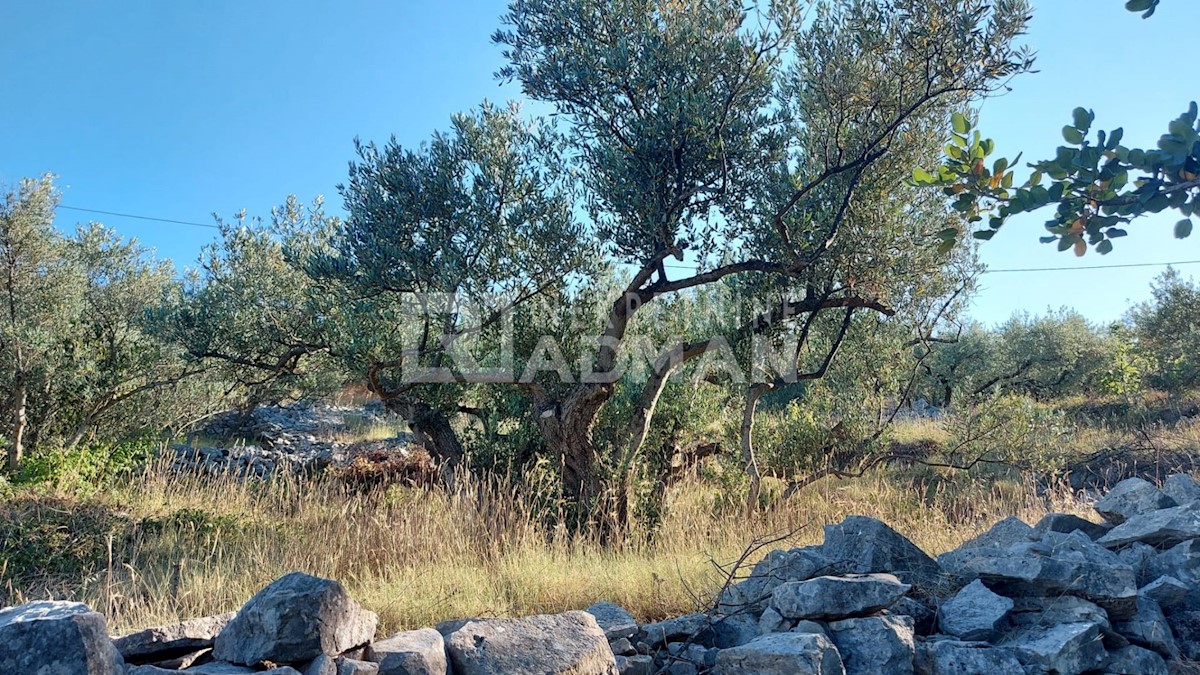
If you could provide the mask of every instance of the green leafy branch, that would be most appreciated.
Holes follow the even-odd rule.
[[[1122,146],[1123,129],[1091,131],[1095,113],[1082,107],[1074,109],[1071,122],[1061,130],[1067,144],[1058,148],[1054,158],[1027,164],[1032,171],[1026,182],[1016,186],[1012,168],[1020,158],[988,160],[995,148],[993,140],[983,138],[964,115],[956,112],[951,119],[952,134],[941,165],[933,172],[918,167],[913,173],[912,183],[921,186],[939,186],[952,201],[951,206],[971,224],[983,224],[972,232],[975,239],[990,240],[1011,216],[1055,205],[1055,214],[1044,224],[1049,234],[1040,239],[1045,243],[1056,242],[1060,251],[1071,249],[1083,256],[1089,245],[1102,255],[1112,251],[1112,240],[1128,234],[1123,227],[1139,216],[1175,209],[1184,217],[1175,224],[1174,233],[1177,238],[1190,236],[1193,226],[1191,217],[1200,211],[1200,129],[1197,125],[1197,104],[1193,101],[1186,112],[1172,122],[1153,150]],[[949,250],[963,233],[957,228],[948,228],[939,233],[942,248]]]

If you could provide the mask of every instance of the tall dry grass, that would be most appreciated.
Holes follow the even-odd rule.
[[[48,595],[82,600],[107,614],[113,630],[126,630],[236,609],[261,586],[293,569],[342,580],[354,596],[381,616],[381,632],[430,625],[446,618],[555,612],[605,599],[620,603],[643,620],[691,611],[709,600],[725,578],[716,564],[734,561],[754,538],[793,533],[781,546],[819,543],[823,526],[855,513],[882,518],[932,554],[949,549],[1008,514],[1034,521],[1049,509],[1077,511],[1079,505],[1019,481],[950,476],[877,473],[860,479],[821,483],[763,513],[745,514],[715,488],[695,480],[672,491],[667,516],[653,536],[634,530],[624,546],[609,549],[588,538],[572,537],[548,515],[544,500],[505,481],[467,481],[457,494],[396,488],[359,493],[331,481],[290,479],[266,483],[154,470],[136,480],[113,485],[88,499],[88,508],[105,507],[127,525],[105,541],[105,559],[90,576],[10,583],[9,595],[19,600]],[[74,508],[70,497],[62,497],[61,508]]]

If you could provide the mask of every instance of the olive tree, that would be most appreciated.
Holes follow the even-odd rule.
[[[639,310],[655,300],[741,277],[771,280],[779,290],[770,308],[763,305],[732,331],[743,335],[780,322],[803,325],[812,314],[832,310],[849,318],[856,309],[888,313],[891,309],[869,284],[858,285],[854,271],[898,264],[920,244],[912,237],[892,237],[892,227],[913,228],[870,213],[870,200],[903,200],[880,189],[890,183],[894,188],[930,150],[929,134],[951,109],[987,93],[1030,64],[1029,56],[1011,45],[1025,25],[1027,6],[1013,1],[877,2],[853,1],[822,3],[806,14],[807,2],[776,2],[760,8],[727,1],[649,2],[637,0],[514,0],[495,40],[504,46],[509,63],[499,75],[518,80],[527,96],[547,103],[568,124],[590,223],[610,258],[634,269],[629,283],[613,298],[597,335],[598,346],[589,376],[568,385],[530,387],[537,419],[549,448],[562,458],[564,493],[578,504],[595,504],[604,490],[604,471],[641,444],[666,381],[679,365],[708,353],[729,330],[698,336],[666,350],[649,375],[628,422],[627,442],[603,454],[591,435],[596,419],[614,394],[620,350]],[[671,274],[667,260],[694,262],[695,270]],[[872,228],[884,228],[874,241]]]
[[[3,318],[0,322],[0,355],[3,370],[0,374],[9,393],[4,408],[6,421],[7,461],[10,470],[18,468],[25,454],[31,393],[44,388],[48,384],[46,366],[52,360],[58,344],[58,336],[70,330],[69,322],[79,298],[78,280],[70,275],[61,237],[53,226],[54,212],[60,197],[49,174],[37,179],[25,179],[14,189],[7,192],[0,207],[0,301],[3,305]]]
[[[333,290],[315,283],[303,269],[306,259],[326,246],[337,220],[324,214],[322,198],[307,206],[293,196],[272,210],[269,220],[251,219],[240,213],[232,222],[218,218],[219,238],[203,250],[197,268],[188,273],[180,301],[159,317],[160,328],[181,346],[185,359],[203,369],[250,411],[255,405],[328,392],[346,380],[339,365],[329,354],[338,319],[340,296]]]
[[[573,213],[574,201],[561,143],[551,126],[523,121],[517,108],[484,104],[476,112],[454,116],[450,132],[440,133],[415,150],[402,147],[394,140],[382,146],[357,143],[359,158],[351,164],[349,182],[340,187],[349,215],[336,231],[330,250],[310,256],[308,269],[312,276],[348,288],[352,319],[337,348],[389,410],[402,415],[418,439],[449,473],[464,460],[464,448],[452,421],[459,412],[476,412],[466,401],[467,392],[498,363],[470,354],[469,344],[503,344],[513,310],[567,287],[575,273],[594,263],[589,240]]]

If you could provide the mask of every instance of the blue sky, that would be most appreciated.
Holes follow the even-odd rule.
[[[499,0],[424,2],[285,0],[130,1],[119,3],[45,0],[0,4],[0,184],[51,171],[58,174],[65,205],[211,224],[211,212],[263,214],[292,192],[306,199],[325,193],[334,212],[340,208],[335,186],[344,180],[354,137],[417,144],[456,113],[485,99],[506,100],[520,94],[513,85],[500,86],[492,76],[502,60],[489,38],[505,5]],[[1037,0],[1029,44],[1038,51],[1038,71],[1015,80],[1012,92],[983,105],[980,125],[1009,157],[1024,149],[1026,159],[1051,155],[1074,106],[1094,107],[1100,128],[1124,125],[1126,143],[1151,145],[1192,98],[1200,98],[1200,71],[1194,67],[1195,26],[1200,25],[1200,1],[1164,0],[1154,19],[1144,20],[1123,10],[1123,0]],[[1065,272],[986,274],[971,314],[991,324],[1014,313],[1069,305],[1095,321],[1110,322],[1148,295],[1149,282],[1163,268],[1080,270],[1080,266],[1200,259],[1200,238],[1173,240],[1170,216],[1139,221],[1111,255],[1077,258],[1037,243],[1042,217],[1014,220],[980,252],[992,268],[1068,267]],[[189,265],[214,233],[211,229],[65,211],[58,212],[60,228],[95,218],[137,238],[181,265]],[[1186,273],[1200,272],[1199,265],[1180,267]]]

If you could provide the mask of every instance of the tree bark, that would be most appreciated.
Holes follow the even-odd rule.
[[[409,426],[416,442],[423,445],[437,464],[443,485],[448,489],[454,489],[458,470],[463,465],[464,451],[460,440],[449,419],[445,414],[423,402],[407,396],[388,396],[382,398],[386,409],[403,417]]]
[[[756,511],[759,505],[761,490],[761,476],[753,444],[753,430],[757,405],[762,396],[769,391],[772,387],[766,384],[757,384],[750,387],[747,391],[740,431],[740,444],[742,458],[748,482],[746,505],[748,511]]]
[[[13,394],[13,417],[11,439],[7,460],[8,469],[13,472],[19,470],[24,457],[24,437],[27,426],[27,410],[28,396],[26,380],[23,374],[19,374],[16,379]]]

